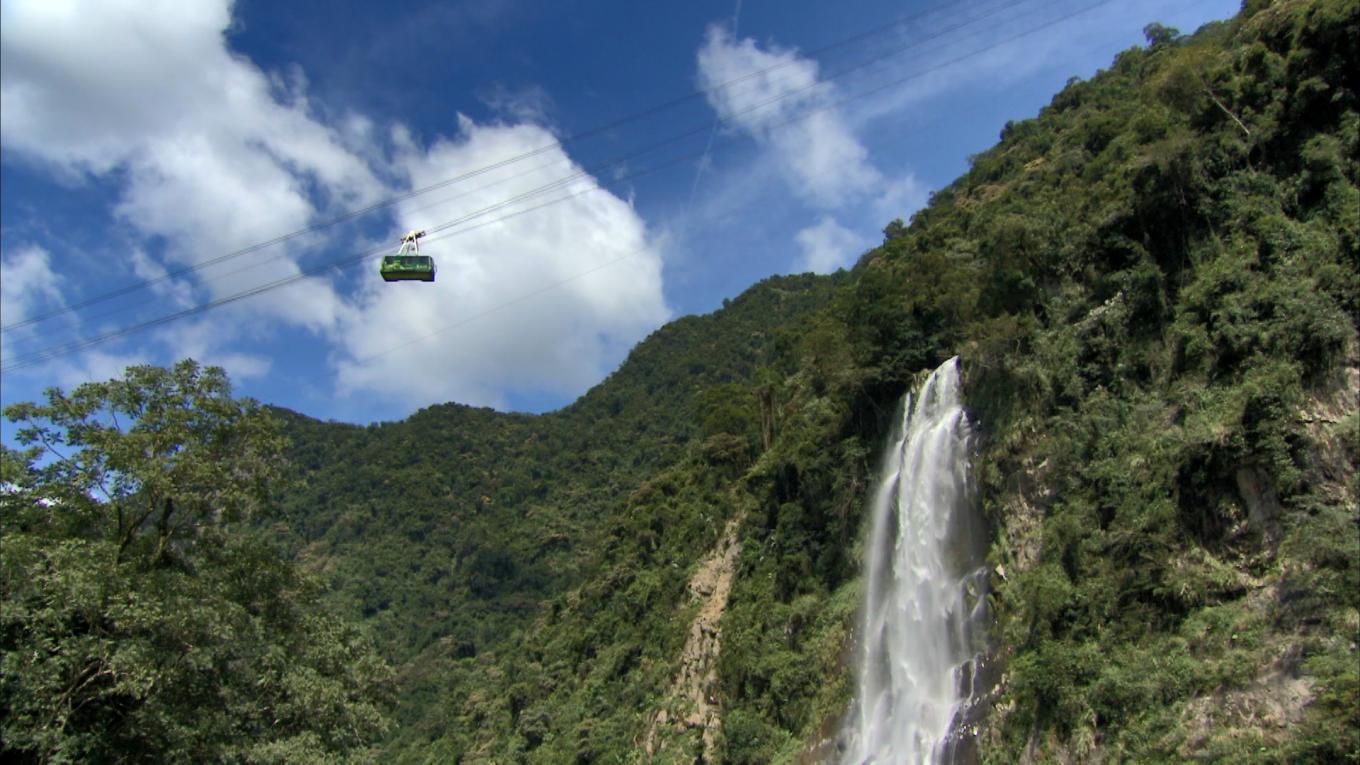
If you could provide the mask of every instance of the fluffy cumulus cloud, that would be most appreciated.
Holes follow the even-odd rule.
[[[27,246],[10,253],[0,254],[0,325],[7,326],[16,325],[29,319],[46,306],[57,304],[60,298],[58,276],[52,271],[49,254],[41,247]],[[15,356],[13,344],[24,340],[33,333],[30,328],[15,327],[0,337],[0,360],[8,361]]]
[[[227,49],[223,35],[232,22],[229,1],[179,2],[172,0],[33,0],[5,3],[0,34],[0,109],[5,115],[0,134],[7,150],[36,159],[70,179],[90,175],[123,181],[116,213],[138,233],[165,243],[162,258],[173,265],[192,263],[306,226],[328,207],[343,208],[375,200],[387,191],[362,158],[345,148],[343,135],[316,120],[307,102],[303,78],[271,78]],[[305,280],[286,294],[278,293],[254,301],[249,315],[322,328],[335,323],[339,302],[324,280]],[[243,271],[241,267],[270,259],[269,275],[292,275],[302,270],[297,257],[275,248],[204,273],[192,285],[203,297],[220,297],[259,283],[262,269]],[[142,273],[159,266],[142,255],[135,267]]]
[[[831,105],[832,87],[820,79],[817,63],[791,50],[773,46],[762,48],[749,38],[737,40],[721,26],[710,26],[697,56],[699,86],[704,90],[709,103],[725,123],[747,133],[776,153],[795,189],[811,202],[826,208],[838,207],[861,197],[881,183],[882,177],[868,159],[868,153],[838,110]]]
[[[857,259],[872,243],[837,223],[831,216],[823,216],[817,224],[800,230],[794,237],[802,252],[793,270],[801,272],[829,273],[852,266]]]
[[[398,212],[403,229],[427,228],[434,221],[448,221],[465,212],[488,209],[560,179],[571,179],[550,190],[428,238],[420,252],[434,256],[438,270],[435,283],[369,283],[336,333],[342,351],[336,359],[342,390],[503,406],[508,395],[561,395],[581,392],[621,359],[626,349],[669,316],[661,290],[661,256],[643,221],[628,203],[602,188],[567,156],[550,132],[534,125],[479,125],[463,118],[457,135],[424,148],[403,137],[397,162],[415,188],[486,166],[488,157],[511,157],[546,146],[553,147],[533,159],[534,173],[514,164],[449,189],[438,198],[413,201]],[[520,216],[513,213],[539,205],[544,206]]]
[[[51,268],[50,255],[41,247],[29,246],[0,256],[0,315],[0,323],[7,326],[20,323],[31,317],[35,309],[46,301],[59,300],[58,278]]]

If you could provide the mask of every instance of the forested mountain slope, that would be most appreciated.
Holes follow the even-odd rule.
[[[979,740],[986,761],[1121,760],[1335,761],[1360,756],[1360,529],[1357,516],[1357,313],[1360,297],[1360,118],[1356,105],[1360,19],[1352,0],[1251,2],[1236,19],[1185,37],[1160,26],[1091,81],[1072,81],[1037,118],[1006,125],[998,146],[974,158],[971,169],[840,279],[771,280],[712,316],[678,321],[639,347],[621,370],[571,408],[536,418],[436,406],[403,422],[363,430],[290,418],[303,490],[289,504],[306,556],[327,572],[339,603],[371,622],[402,677],[404,704],[386,753],[403,761],[598,762],[657,760],[751,763],[811,756],[807,743],[832,734],[851,697],[846,660],[857,597],[859,521],[892,406],[919,372],[959,353],[981,438],[974,470],[991,524],[997,688]],[[706,693],[717,713],[708,731],[671,724],[691,712],[680,654],[706,594],[687,587],[732,525],[739,544]]]
[[[296,535],[295,546],[335,588],[335,607],[370,624],[386,657],[398,668],[403,721],[430,714],[442,696],[469,692],[456,678],[481,655],[497,650],[540,609],[541,601],[592,576],[605,528],[623,498],[649,476],[684,457],[692,442],[723,412],[730,382],[747,379],[784,342],[785,326],[798,326],[826,303],[839,280],[802,276],[770,279],[754,287],[716,314],[683,318],[664,327],[634,349],[625,365],[567,409],[541,416],[506,414],[454,404],[428,407],[402,422],[363,427],[323,422],[277,410],[291,441],[290,464],[299,488],[286,496],[286,514]]]

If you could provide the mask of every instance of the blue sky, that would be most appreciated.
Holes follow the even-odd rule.
[[[507,410],[544,411],[566,405],[617,367],[632,346],[671,318],[710,311],[767,275],[846,267],[880,240],[885,223],[910,214],[967,168],[967,157],[992,145],[1005,121],[1033,116],[1071,76],[1090,76],[1156,21],[1188,31],[1238,10],[1224,0],[965,0],[961,2],[566,2],[475,0],[461,2],[4,0],[0,7],[0,282],[0,402],[39,398],[43,387],[114,377],[127,363],[170,363],[184,355],[227,367],[240,393],[319,417],[359,422],[399,418],[432,403],[455,401]],[[377,256],[410,228],[436,229],[421,247],[439,263],[438,282],[385,285],[376,274]],[[214,302],[231,302],[49,358],[45,353]],[[296,231],[298,236],[230,258],[221,257]],[[292,282],[237,301],[237,296],[291,276]],[[307,231],[369,205],[377,210]]]

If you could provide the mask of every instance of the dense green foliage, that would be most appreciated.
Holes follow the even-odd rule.
[[[975,408],[992,435],[979,458],[988,510],[1001,533],[992,557],[1017,573],[998,587],[999,643],[1009,664],[987,753],[997,762],[1011,761],[1025,748],[1085,757],[1098,750],[1133,759],[1221,758],[1331,761],[1360,755],[1360,661],[1354,645],[1360,623],[1360,554],[1354,448],[1343,436],[1355,428],[1356,304],[1360,297],[1360,123],[1354,66],[1360,38],[1354,2],[1286,3],[1246,10],[1242,17],[1182,40],[1150,30],[1151,47],[1122,53],[1112,70],[1088,83],[1073,83],[1036,121],[1008,127],[1001,146],[974,161],[974,170],[913,226],[925,242],[973,240],[986,275],[999,252],[1026,265],[1002,280],[987,274],[963,336]],[[1284,692],[1291,682],[1311,687],[1319,701],[1301,710],[1307,695]],[[1019,285],[1032,295],[1018,299],[999,285]]]
[[[1187,37],[1160,25],[1091,81],[1073,80],[1035,119],[1006,124],[999,143],[907,223],[890,222],[883,242],[846,275],[768,279],[712,315],[678,320],[639,345],[616,373],[566,410],[534,417],[443,404],[399,422],[361,428],[275,412],[289,440],[283,522],[270,533],[324,584],[332,619],[361,622],[397,675],[381,757],[394,762],[644,762],[643,741],[665,740],[657,761],[788,762],[834,731],[849,705],[862,517],[881,443],[897,402],[923,371],[958,353],[980,438],[974,468],[991,529],[997,684],[978,740],[986,761],[1352,761],[1360,759],[1360,420],[1360,113],[1356,106],[1360,12],[1354,0],[1248,0],[1240,16]],[[336,658],[362,644],[334,620],[332,648],[295,642],[296,625],[319,618],[308,581],[237,524],[221,548],[158,542],[154,483],[131,488],[124,499],[152,512],[136,529],[136,560],[120,559],[117,538],[45,499],[61,496],[105,519],[115,503],[53,493],[70,479],[7,452],[4,704],[25,712],[23,748],[53,753],[44,716],[62,708],[55,659],[27,663],[14,641],[56,638],[137,657],[197,644],[147,604],[194,593],[194,605],[251,618],[193,621],[225,663],[298,668],[330,689],[296,703],[353,693],[328,712],[364,720],[381,666]],[[699,600],[687,585],[731,528],[740,542],[711,693],[723,725],[707,751],[699,729],[656,728],[657,712],[683,717],[688,700],[675,684]],[[170,744],[182,721],[134,684],[93,712],[168,716],[148,729]],[[280,572],[269,586],[290,609],[251,612],[231,585],[243,570]],[[226,759],[288,757],[282,746],[351,746],[304,733],[248,751],[175,749]],[[117,619],[93,625],[61,610],[99,595]],[[228,677],[214,683],[154,686],[160,693],[216,693]],[[252,736],[260,713],[243,694],[230,697]],[[283,619],[258,652],[244,632]],[[95,734],[70,746],[133,747]],[[19,706],[19,681],[49,695]],[[211,742],[246,734],[207,726]],[[82,578],[48,563],[65,555]],[[115,582],[99,566],[137,572]],[[214,635],[235,635],[237,658]]]
[[[319,591],[258,527],[271,508],[270,490],[278,487],[281,443],[270,418],[251,402],[232,399],[223,372],[183,362],[172,370],[135,366],[120,380],[82,385],[69,395],[53,388],[44,405],[22,404],[6,408],[5,416],[24,425],[17,438],[27,451],[4,450],[0,513],[0,701],[3,756],[45,762],[328,762],[366,759],[367,746],[387,727],[380,708],[389,670],[355,628],[324,613]]]

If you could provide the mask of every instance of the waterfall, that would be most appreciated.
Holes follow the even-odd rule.
[[[872,529],[867,548],[866,593],[861,639],[858,696],[849,723],[845,765],[967,762],[977,758],[967,731],[984,683],[976,676],[983,659],[983,629],[986,619],[986,537],[969,476],[970,424],[960,402],[957,356],[931,373],[918,392],[904,397],[900,425],[886,454],[872,510]]]

